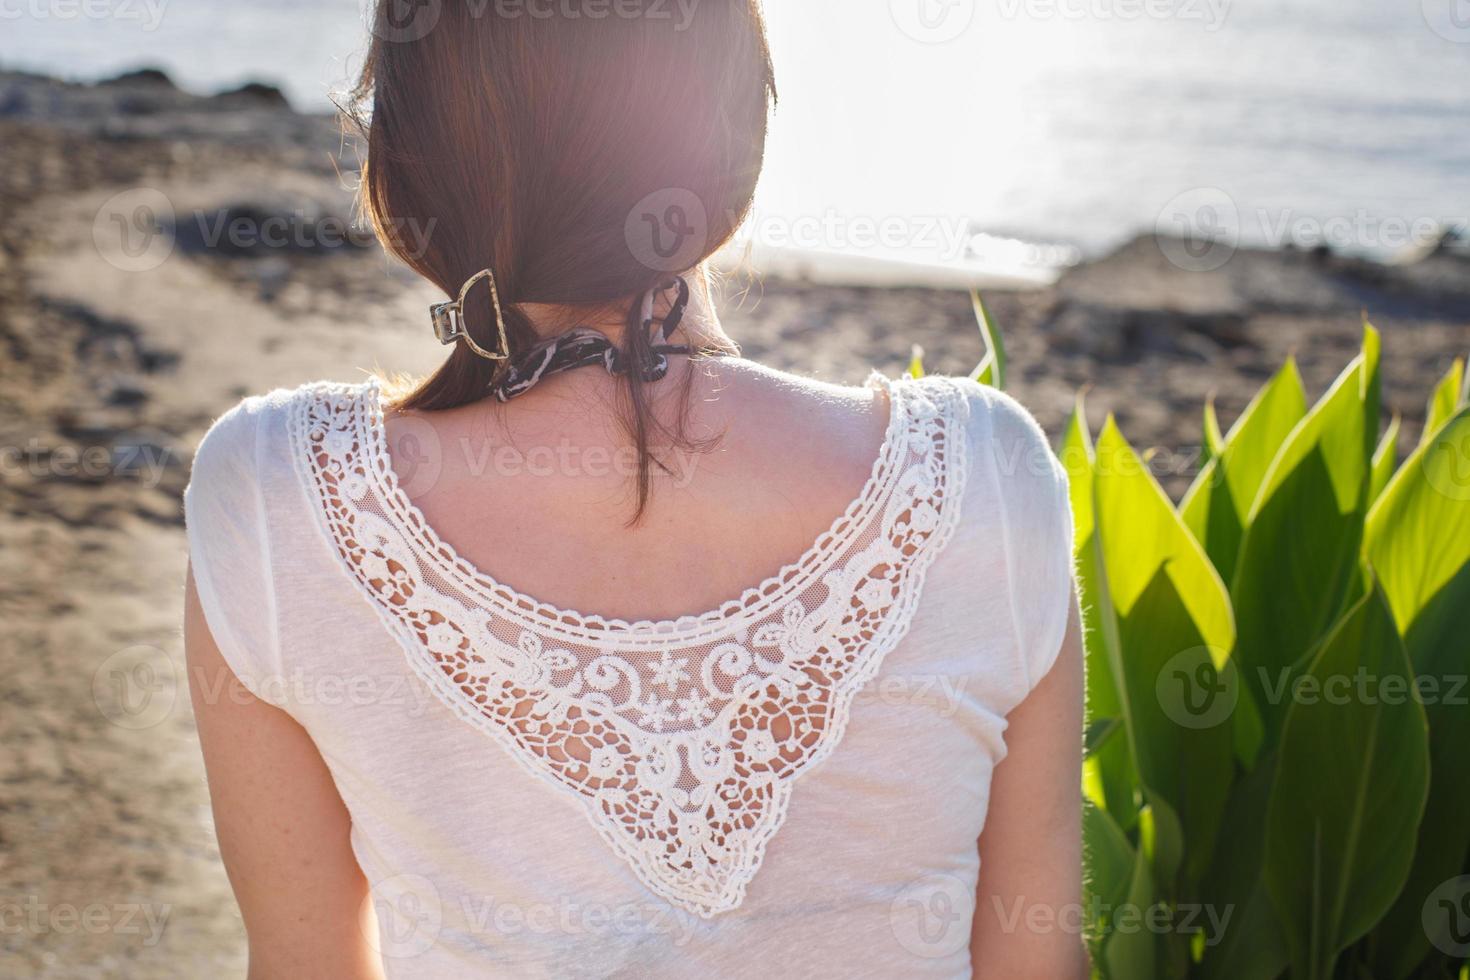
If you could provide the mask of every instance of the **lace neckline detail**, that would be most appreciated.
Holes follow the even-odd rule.
[[[937,379],[883,383],[891,403],[888,431],[868,482],[846,511],[807,553],[772,578],[711,613],[667,621],[626,622],[582,616],[534,602],[478,573],[435,535],[394,478],[383,439],[381,394],[376,385],[315,385],[301,389],[289,403],[291,455],[317,524],[344,574],[397,642],[410,669],[448,710],[499,745],[518,766],[581,807],[590,824],[651,892],[706,919],[738,907],[783,819],[797,780],[825,760],[842,740],[853,699],[908,630],[929,567],[955,530],[967,467],[961,390],[951,380]]]
[[[384,421],[383,397],[379,380],[373,376],[363,383],[358,431],[366,446],[365,457],[369,477],[396,518],[419,539],[427,552],[441,558],[446,571],[510,613],[563,634],[637,645],[650,639],[660,644],[732,628],[766,614],[830,565],[843,546],[860,529],[897,478],[898,437],[907,424],[902,386],[875,371],[866,379],[865,387],[884,390],[890,410],[885,432],[865,483],[847,506],[800,556],[781,567],[778,571],[709,611],[660,620],[646,619],[630,620],[581,612],[543,602],[506,585],[468,561],[436,531],[402,486],[392,465]]]

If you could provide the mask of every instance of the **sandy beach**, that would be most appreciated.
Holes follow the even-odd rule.
[[[0,603],[0,976],[183,977],[243,975],[243,933],[217,856],[182,666],[180,624],[185,561],[181,503],[193,448],[211,421],[244,395],[319,378],[354,380],[365,370],[426,371],[442,356],[429,336],[426,305],[441,298],[349,228],[353,158],[332,118],[298,114],[265,85],[210,98],[184,94],[154,73],[89,87],[0,72],[0,505],[0,544],[6,557]],[[1364,313],[1383,331],[1384,401],[1402,417],[1401,448],[1417,439],[1429,387],[1470,344],[1470,251],[1453,242],[1394,266],[1319,252],[1236,251],[1212,271],[1190,271],[1173,244],[1142,236],[1111,255],[1072,268],[1052,287],[988,292],[986,299],[1008,342],[1011,390],[1056,438],[1082,387],[1094,428],[1112,411],[1135,446],[1151,448],[1158,478],[1177,498],[1192,475],[1204,401],[1213,395],[1225,426],[1291,352],[1315,398],[1357,350]],[[748,357],[824,379],[858,383],[872,367],[896,375],[918,343],[932,372],[966,373],[983,353],[965,291],[761,279],[731,272],[722,316]]]

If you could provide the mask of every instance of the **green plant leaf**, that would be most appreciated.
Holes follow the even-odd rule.
[[[1069,497],[1073,518],[1075,541],[1080,552],[1080,544],[1091,537],[1095,516],[1093,501],[1093,471],[1094,451],[1090,430],[1086,422],[1084,396],[1078,393],[1063,439],[1059,458],[1068,474]]]
[[[1369,501],[1370,506],[1377,499],[1392,477],[1397,467],[1397,444],[1401,423],[1400,416],[1395,413],[1372,459],[1372,468],[1370,480]]]
[[[1385,490],[1369,515],[1364,549],[1367,560],[1378,576],[1417,675],[1430,725],[1430,789],[1409,880],[1375,936],[1375,968],[1385,978],[1406,978],[1430,950],[1430,940],[1422,924],[1422,907],[1437,886],[1463,872],[1470,849],[1470,717],[1465,679],[1470,673],[1470,629],[1466,625],[1466,610],[1470,608],[1470,408],[1464,408],[1437,427],[1435,435],[1416,449]]]
[[[1225,438],[1221,432],[1213,398],[1213,396],[1206,401],[1203,417],[1202,464],[1220,456],[1223,452],[1225,447]]]
[[[1112,913],[1126,899],[1137,858],[1135,851],[1120,827],[1105,811],[1089,802],[1085,802],[1083,812],[1083,843],[1087,873],[1084,878],[1084,898],[1089,917],[1087,928],[1088,943],[1095,963],[1104,963],[1103,952],[1111,929]]]
[[[989,313],[978,290],[971,289],[972,306],[986,349],[986,354],[971,376],[976,380],[999,389],[1004,389],[1006,377],[1007,360],[1002,336]]]
[[[1167,564],[1169,577],[1180,584],[1180,594],[1204,641],[1227,654],[1235,642],[1235,625],[1224,584],[1144,463],[1123,436],[1111,416],[1100,434],[1095,452],[1096,524],[1105,534],[1113,528],[1118,541],[1104,542],[1114,603],[1120,615],[1125,615],[1154,579],[1159,568]]]
[[[1100,751],[1116,734],[1123,730],[1122,719],[1115,717],[1095,719],[1088,724],[1084,733],[1084,752],[1088,757]]]
[[[1238,659],[1263,720],[1265,745],[1274,744],[1286,706],[1272,693],[1297,670],[1337,619],[1357,580],[1373,448],[1377,437],[1378,335],[1371,327],[1365,330],[1363,352],[1343,371],[1327,394],[1293,429],[1273,461],[1250,510],[1231,587],[1239,631]]]
[[[1093,446],[1085,418],[1083,398],[1079,395],[1059,455],[1068,473],[1077,562],[1077,582],[1082,612],[1086,667],[1086,716],[1090,725],[1100,719],[1120,720],[1125,737],[1112,737],[1084,759],[1083,788],[1087,797],[1104,810],[1126,831],[1137,822],[1136,781],[1131,744],[1132,735],[1127,708],[1117,683],[1124,675],[1117,637],[1117,628],[1100,555],[1100,544],[1094,532]]]
[[[1153,980],[1162,975],[1159,970],[1159,943],[1157,934],[1135,923],[1126,929],[1114,928],[1103,937],[1103,974],[1112,980]],[[1136,853],[1127,894],[1123,904],[1133,916],[1139,915],[1132,910],[1146,911],[1155,905],[1157,894],[1148,856],[1142,847]]]
[[[1184,521],[1227,583],[1232,579],[1248,513],[1265,476],[1284,441],[1306,414],[1306,397],[1294,359],[1289,358],[1280,370],[1255,396],[1225,438],[1213,461],[1205,465],[1185,496],[1180,508]],[[1210,443],[1207,426],[1206,444]]]
[[[1238,688],[1236,707],[1232,715],[1232,734],[1236,757],[1246,771],[1253,769],[1264,742],[1264,725],[1260,711],[1255,702],[1255,696],[1249,687],[1239,683],[1239,666],[1232,661]]]
[[[924,353],[922,347],[917,344],[913,344],[911,350],[911,357],[907,372],[909,376],[916,379],[924,377],[925,373],[923,365],[923,357]]]
[[[982,385],[995,387],[994,380],[995,376],[993,355],[986,353],[980,363],[972,373],[971,377]]]
[[[1199,715],[1196,703],[1202,696],[1206,713],[1215,705],[1215,689],[1195,687],[1198,678],[1208,685],[1233,680],[1234,621],[1223,583],[1151,474],[1110,417],[1097,441],[1094,466],[1094,530],[1117,630],[1120,673],[1113,678],[1124,705],[1139,782],[1149,794],[1168,804],[1182,825],[1183,874],[1195,881],[1207,866],[1233,773],[1233,743],[1228,711],[1212,718]]]
[[[1421,436],[1420,445],[1427,444],[1440,427],[1447,423],[1466,402],[1466,380],[1463,360],[1457,358],[1434,390],[1428,402],[1425,425]]]
[[[1364,550],[1382,583],[1395,617],[1406,638],[1417,630],[1429,629],[1434,640],[1454,640],[1464,625],[1464,609],[1441,609],[1444,589],[1456,580],[1470,561],[1470,407],[1453,416],[1428,443],[1421,445],[1393,478],[1368,517]],[[1433,613],[1445,613],[1454,618],[1434,619]],[[1421,652],[1431,654],[1428,643]]]
[[[1428,786],[1428,742],[1425,713],[1411,695],[1412,672],[1385,595],[1377,586],[1343,616],[1313,659],[1285,719],[1267,815],[1265,873],[1267,887],[1285,930],[1294,979],[1329,980],[1340,952],[1365,934],[1390,907],[1409,871]]]
[[[1208,922],[1221,924],[1222,935],[1210,936],[1212,942],[1204,947],[1199,973],[1202,980],[1275,980],[1287,967],[1289,958],[1276,911],[1267,892],[1263,875],[1266,813],[1275,774],[1275,757],[1268,757],[1238,782],[1228,804],[1217,852],[1203,890]]]
[[[1169,904],[1160,891],[1160,879],[1172,878],[1180,862],[1181,836],[1178,819],[1165,802],[1156,801],[1143,807],[1139,814],[1139,845],[1133,853],[1134,863],[1128,878],[1128,888],[1121,901],[1108,910],[1110,914],[1103,923],[1107,930],[1100,938],[1102,973],[1111,980],[1151,979],[1179,975],[1168,967],[1168,945],[1158,930],[1149,926],[1150,917],[1162,906],[1166,910]]]
[[[1139,850],[1146,858],[1152,873],[1154,894],[1158,897],[1153,908],[1140,903],[1135,906],[1135,911],[1149,915],[1161,912],[1171,912],[1181,894],[1180,871],[1184,864],[1185,833],[1179,816],[1170,805],[1152,791],[1145,791],[1147,803],[1139,812]],[[1164,977],[1183,976],[1188,967],[1191,938],[1171,926],[1155,935],[1154,942],[1159,961],[1158,974]]]
[[[1173,881],[1185,861],[1185,832],[1178,813],[1163,799],[1151,791],[1145,791],[1146,804],[1139,812],[1139,842],[1148,857],[1153,871],[1156,885],[1162,886]]]

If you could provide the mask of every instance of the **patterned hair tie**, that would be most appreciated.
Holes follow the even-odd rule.
[[[509,359],[489,387],[497,401],[505,402],[525,393],[546,377],[584,366],[600,364],[613,376],[622,375],[631,369],[628,358],[610,338],[598,331],[582,327],[548,339]],[[682,321],[690,296],[688,284],[682,277],[675,277],[644,294],[641,315],[641,327],[649,332],[650,346],[647,359],[637,366],[639,379],[646,382],[661,380],[667,373],[669,355],[692,353],[689,345],[668,344],[669,338]],[[677,287],[678,291],[668,313],[657,326],[653,311],[654,300],[657,294]]]

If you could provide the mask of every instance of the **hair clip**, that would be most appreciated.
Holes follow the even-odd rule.
[[[487,268],[474,275],[465,282],[454,301],[435,304],[430,307],[433,330],[441,344],[451,345],[461,338],[476,355],[489,360],[506,360],[510,356],[506,327],[493,272]],[[488,282],[498,333],[498,351],[488,351],[478,345],[468,331],[465,322],[463,306],[466,296],[474,285],[483,279]]]

